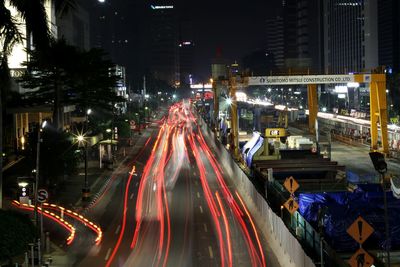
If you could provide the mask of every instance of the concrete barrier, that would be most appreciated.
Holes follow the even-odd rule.
[[[236,189],[240,194],[262,232],[262,233],[269,243],[281,266],[288,267],[310,267],[315,266],[311,258],[307,256],[299,242],[291,233],[280,218],[272,211],[268,204],[259,193],[246,175],[235,162],[231,155],[220,142],[215,139],[215,135],[209,128],[202,118],[199,118],[199,124],[205,139],[218,156],[218,158],[226,173],[226,177],[235,185]]]

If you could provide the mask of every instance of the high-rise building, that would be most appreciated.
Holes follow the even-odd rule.
[[[194,53],[195,45],[193,41],[181,41],[179,45],[179,71],[180,85],[187,85],[192,83],[193,73]]]
[[[275,68],[282,69],[285,67],[285,61],[284,38],[284,28],[283,17],[280,15],[276,15],[271,17],[266,20],[266,28],[267,32],[266,36],[267,40],[267,51],[273,56]]]
[[[377,14],[377,0],[349,0],[345,1],[339,0],[324,0],[324,29],[325,73],[342,73],[370,71],[378,66],[378,47]]]
[[[304,70],[308,70],[312,73],[321,73],[323,70],[323,30],[322,1],[318,0],[298,0],[296,12],[297,13],[296,34],[297,58],[297,67]]]
[[[179,21],[179,55],[178,53],[179,59],[179,71],[180,85],[182,86],[191,84],[193,81],[194,54],[195,46],[193,31],[193,26],[190,19],[182,19],[182,17]]]
[[[113,69],[110,70],[110,74],[114,75],[118,80],[116,84],[115,91],[117,95],[127,100],[129,96],[127,92],[127,87],[126,72],[125,67],[117,65],[115,65]],[[117,103],[116,105],[117,109],[117,113],[121,114],[126,112],[127,110],[127,105],[126,101],[121,103]]]
[[[91,23],[93,26],[91,33],[91,40],[92,46],[103,49],[104,51],[108,53],[112,61],[117,64],[123,65],[127,65],[131,59],[127,57],[129,50],[128,44],[129,44],[128,32],[126,30],[127,16],[122,6],[110,1],[106,1],[102,3],[97,2],[93,7],[92,5],[93,10],[91,19]]]
[[[283,0],[280,4],[280,8],[278,8],[276,13],[267,19],[267,51],[271,53],[276,68],[284,71],[290,69],[297,71],[309,71],[315,73],[319,73],[323,69],[322,65],[323,59],[323,31],[322,8],[322,2],[317,0]]]
[[[283,18],[284,40],[284,49],[285,67],[296,67],[297,65],[297,6],[297,0],[282,0],[283,14]]]
[[[57,17],[57,21],[58,37],[66,40],[68,44],[78,47],[81,49],[88,50],[90,49],[90,21],[88,12],[80,4],[76,3],[73,8],[69,8],[63,12],[58,12]]]
[[[385,66],[389,72],[399,72],[400,70],[400,27],[399,28],[400,22],[400,2],[397,0],[379,0],[378,3],[378,36],[379,58],[379,66]]]
[[[179,51],[178,26],[178,16],[176,6],[162,2],[157,2],[157,1],[150,5],[149,4],[150,18],[150,39],[149,43],[150,49],[150,69],[156,79],[162,80],[173,86],[179,84],[180,79],[179,74],[179,60],[178,55]]]

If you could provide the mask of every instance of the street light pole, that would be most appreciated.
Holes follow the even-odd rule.
[[[82,136],[78,136],[78,141],[80,142],[84,142],[84,185],[82,191],[82,200],[86,200],[88,199],[90,195],[90,191],[88,179],[87,175],[88,161],[87,163],[88,153],[88,149],[87,145],[88,141],[86,140],[85,139],[83,135]],[[89,116],[92,112],[91,108],[87,109],[85,115],[86,115],[85,126],[85,131],[87,134],[88,130]]]
[[[41,216],[41,221],[39,224],[38,207],[38,192],[39,180],[40,158],[40,143],[42,142],[41,137],[41,133],[42,129],[46,126],[47,122],[48,121],[44,121],[41,125],[39,120],[37,136],[38,140],[37,139],[36,167],[34,191],[34,216],[35,226],[37,227],[38,231],[39,238],[38,241],[38,249],[40,250],[41,243],[42,237],[43,227],[42,218]],[[39,251],[39,264],[41,261],[41,256]]]
[[[39,225],[38,216],[38,206],[37,208],[38,201],[38,197],[37,199],[38,194],[39,178],[40,158],[40,143],[42,142],[41,137],[41,132],[43,128],[47,126],[47,122],[48,121],[44,120],[41,125],[39,121],[38,128],[37,137],[36,166],[34,192],[34,213],[35,225],[37,226]]]
[[[37,199],[38,194],[39,174],[40,157],[40,153],[41,133],[41,129],[40,124],[38,125],[37,140],[36,167],[35,177],[34,194],[34,211],[35,225],[37,226],[39,225],[38,218],[38,197]]]
[[[391,265],[390,254],[390,247],[391,245],[389,229],[388,212],[387,200],[386,191],[385,175],[387,171],[387,163],[385,162],[385,158],[383,154],[378,152],[370,152],[369,154],[374,167],[378,172],[381,176],[381,184],[383,192],[384,204],[384,210],[385,232],[385,248],[387,256],[387,259],[386,266],[390,267]]]
[[[381,173],[381,183],[383,192],[384,202],[384,211],[385,229],[386,245],[385,245],[387,256],[387,266],[389,267],[391,266],[390,253],[390,247],[391,243],[390,240],[388,216],[387,196],[386,192],[385,173]]]

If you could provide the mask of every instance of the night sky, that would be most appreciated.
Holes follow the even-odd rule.
[[[195,73],[202,75],[210,75],[210,69],[211,59],[215,57],[217,47],[221,48],[223,57],[232,61],[236,60],[240,61],[241,57],[257,49],[265,48],[266,39],[266,30],[265,21],[268,16],[275,11],[273,2],[281,2],[278,0],[273,0],[234,1],[220,0],[214,1],[210,0],[196,1],[187,1],[184,5],[184,12],[190,14],[194,21],[196,45],[196,64]]]
[[[265,48],[266,39],[265,19],[276,12],[276,8],[282,0],[250,0],[246,1],[210,0],[178,0],[171,3],[179,8],[180,16],[192,22],[193,26],[193,34],[195,45],[195,67],[194,71],[195,77],[207,79],[210,75],[211,63],[216,54],[217,48],[221,49],[223,57],[231,61],[239,60],[245,55],[257,49]],[[145,55],[142,50],[147,48],[144,37],[148,28],[145,15],[144,15],[152,2],[140,0],[106,0],[110,6],[124,16],[126,21],[120,29],[120,33],[125,36],[130,41],[126,50],[126,55],[123,55],[121,64],[125,65],[128,69],[128,73],[132,75],[141,75],[148,64]],[[157,4],[164,3],[170,5],[170,1],[157,1]]]

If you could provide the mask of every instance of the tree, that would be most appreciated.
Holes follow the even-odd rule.
[[[6,106],[5,101],[10,85],[10,71],[8,65],[8,58],[15,44],[21,42],[23,37],[21,32],[19,31],[17,19],[11,15],[10,7],[17,9],[18,14],[26,23],[28,32],[33,34],[33,45],[39,50],[44,50],[48,47],[50,36],[47,24],[47,18],[43,2],[43,0],[33,0],[27,1],[13,0],[1,1],[0,3],[0,43],[2,44],[0,52],[0,126],[0,208],[2,208],[2,164],[3,160],[2,156],[3,152],[3,116]]]
[[[30,221],[29,217],[14,211],[6,211],[0,210],[0,263],[3,261],[8,261],[11,267],[11,262],[12,258],[19,255],[24,252],[28,250],[28,244],[32,242],[35,237],[36,230],[34,224]]]
[[[88,108],[92,107],[104,111],[113,112],[114,106],[117,103],[123,102],[126,100],[117,95],[115,89],[120,81],[118,77],[113,74],[114,64],[105,58],[105,52],[99,49],[92,49],[88,51],[81,52],[73,73],[74,89],[75,93],[74,97],[69,99],[70,103],[78,104],[84,111]]]
[[[81,51],[74,47],[66,44],[65,40],[60,40],[52,43],[48,50],[44,51],[30,51],[30,61],[25,63],[28,69],[24,76],[18,80],[22,86],[31,90],[26,95],[28,100],[32,103],[39,104],[48,104],[52,99],[53,109],[53,123],[58,130],[61,126],[62,110],[63,105],[74,104],[84,112],[90,107],[103,110],[112,111],[115,103],[125,101],[122,98],[117,96],[115,89],[117,81],[116,77],[109,73],[113,65],[110,61],[104,59],[104,54],[101,50],[95,49],[88,51]]]
[[[66,44],[65,40],[53,41],[48,49],[44,51],[34,50],[29,52],[30,57],[30,61],[23,64],[29,69],[18,81],[24,87],[32,90],[25,95],[32,103],[44,105],[53,99],[53,123],[56,129],[61,128],[62,106],[64,103],[64,97],[71,90],[73,85],[72,76],[75,67],[76,61],[79,57],[79,51],[74,47]]]

